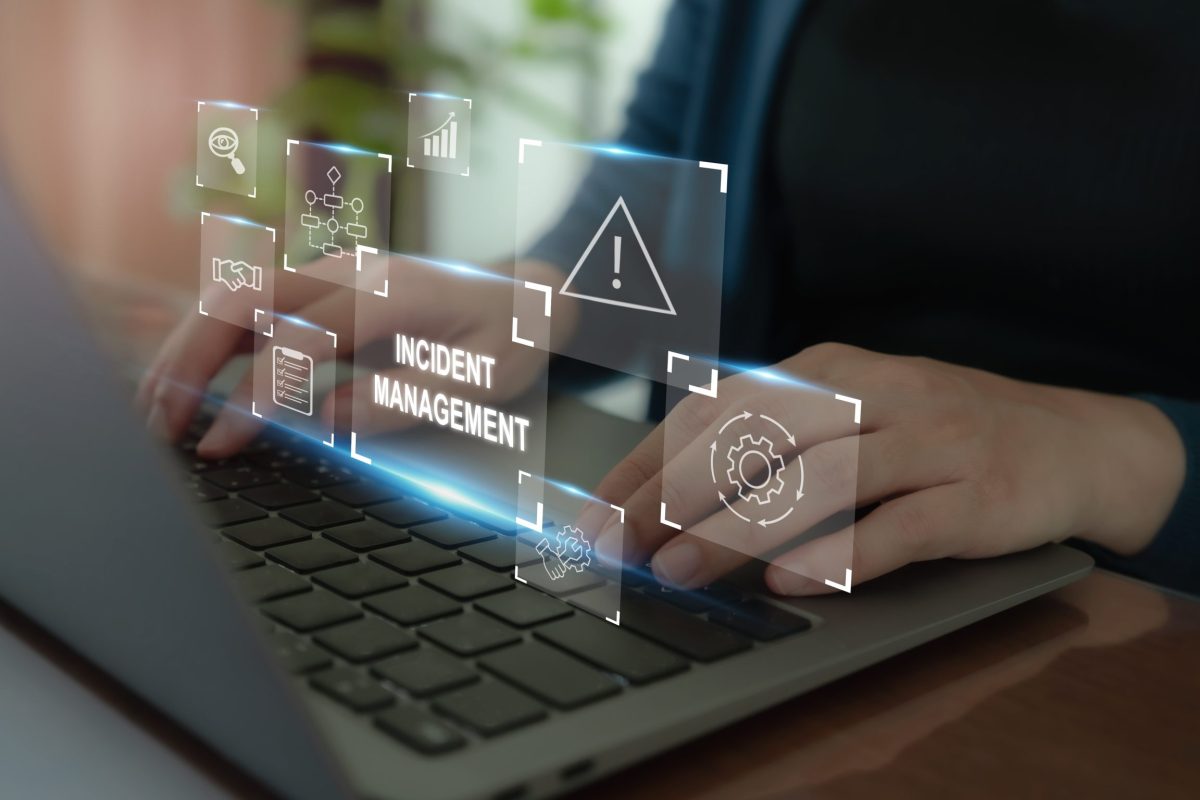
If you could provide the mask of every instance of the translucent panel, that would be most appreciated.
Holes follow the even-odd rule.
[[[332,447],[336,445],[334,422],[336,409],[325,407],[328,387],[332,384],[335,364],[344,335],[295,316],[277,314],[270,328],[257,334],[254,366],[252,414]]]
[[[517,242],[535,241],[526,260],[518,260],[513,341],[642,377],[665,380],[669,352],[698,356],[716,356],[719,341],[724,237],[726,169],[723,165],[634,154],[615,149],[523,141],[520,147],[518,173]],[[561,212],[561,220],[548,231],[539,231],[559,175],[588,173],[577,196]],[[546,262],[559,269],[557,277],[550,281],[533,262]],[[532,293],[541,293],[542,309],[531,303]]]
[[[409,93],[408,144],[406,163],[408,167],[449,173],[466,177],[470,174],[470,156],[472,100],[431,93]]]
[[[379,254],[364,258],[363,285],[387,287],[356,293],[352,452],[356,457],[420,487],[424,493],[447,501],[488,525],[514,530],[518,471],[541,474],[545,449],[546,353],[515,346],[504,336],[490,337],[480,330],[481,318],[496,312],[503,324],[511,296],[511,278],[484,270],[395,255]]]
[[[257,160],[259,109],[225,102],[197,101],[196,159],[196,186],[252,197],[257,197]]]
[[[299,272],[352,288],[362,285],[358,277],[361,253],[387,252],[390,235],[392,177],[392,157],[387,154],[372,153],[345,146],[289,141],[286,146],[286,186],[283,266],[286,272]]]
[[[689,362],[676,365],[668,391],[670,405],[684,402],[690,405],[669,415],[665,426],[661,524],[725,547],[748,559],[766,560],[819,583],[848,590],[851,579],[858,465],[860,402],[775,368],[742,373],[719,384],[711,395],[706,390],[713,375],[711,364]]]
[[[199,266],[199,292],[198,313],[253,331],[268,329],[272,318],[276,272],[274,265],[276,231],[242,219],[203,212],[201,216],[201,242]]]

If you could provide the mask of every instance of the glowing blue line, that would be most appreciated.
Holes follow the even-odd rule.
[[[663,154],[637,150],[623,145],[600,143],[566,143],[566,146],[606,154],[626,157],[663,159],[672,161],[677,160]]]
[[[459,262],[449,262],[418,255],[402,253],[389,253],[389,254],[419,262],[428,265],[460,274],[469,275],[482,278],[512,282],[514,278],[498,273],[492,272],[477,266]]]
[[[250,106],[232,101],[224,100],[205,100],[204,103],[208,105],[212,105],[231,109],[248,110],[252,111],[257,109]]]
[[[245,218],[237,216],[232,216],[210,212],[210,216],[243,226],[252,227],[267,230],[267,226],[261,224]]]
[[[781,384],[805,390],[826,393],[831,393],[833,390],[820,384],[804,380],[782,372],[769,366],[735,362],[721,361],[721,367],[731,369],[739,373],[758,380],[769,383]]]
[[[584,489],[571,484],[559,481],[542,476],[540,479],[545,483],[554,486],[564,492],[598,504],[608,505],[606,501],[592,495]]]
[[[293,315],[276,312],[275,316],[297,326],[313,330],[324,331],[324,328],[303,318]]]
[[[363,149],[351,145],[340,143],[331,143],[321,142],[301,141],[300,144],[311,146],[346,154],[372,156],[386,155]]]
[[[465,100],[465,98],[440,92],[413,92],[412,94],[416,96],[429,97],[439,99],[461,100]]]

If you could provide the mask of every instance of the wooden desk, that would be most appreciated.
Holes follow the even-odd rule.
[[[588,800],[616,797],[631,800],[812,797],[816,798],[1041,797],[1200,797],[1200,603],[1101,570],[1084,580],[801,697],[613,777],[578,794]]]

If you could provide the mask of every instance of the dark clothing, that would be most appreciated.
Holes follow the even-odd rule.
[[[1150,547],[1135,559],[1120,559],[1090,547],[1108,565],[1174,587],[1200,593],[1200,361],[1192,352],[1200,347],[1200,224],[1200,7],[1160,0],[1145,3],[1011,0],[889,2],[885,0],[676,0],[654,61],[640,79],[620,143],[641,150],[729,165],[721,358],[772,363],[818,341],[841,341],[888,353],[919,354],[1034,381],[1146,396],[1172,418],[1189,448],[1186,484],[1171,518]]]

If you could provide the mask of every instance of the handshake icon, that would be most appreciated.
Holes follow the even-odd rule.
[[[259,292],[262,288],[262,268],[250,265],[243,261],[235,261],[231,259],[222,259],[214,257],[212,261],[213,278],[214,282],[222,283],[234,292],[243,287]]]

